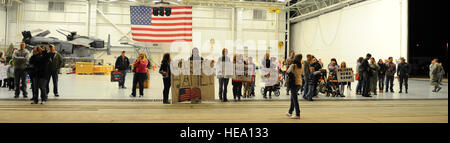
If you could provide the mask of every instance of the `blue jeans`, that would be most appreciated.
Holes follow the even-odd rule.
[[[124,86],[125,84],[126,74],[126,70],[119,70],[120,73],[122,73],[122,77],[123,76],[121,81],[118,82],[119,86],[119,88],[122,87],[126,87]]]
[[[393,85],[394,80],[394,76],[392,75],[393,76],[387,75],[386,74],[385,85],[386,92],[387,92],[389,88],[391,92],[393,92],[393,88],[394,84]]]
[[[229,78],[219,78],[219,99],[223,100],[222,99],[224,100],[222,101],[227,101],[227,88],[229,80]]]
[[[379,89],[382,90],[384,89],[385,76],[383,75],[379,75],[378,78]]]
[[[361,90],[362,86],[361,85],[362,83],[361,78],[360,81],[359,79],[356,87],[356,91],[357,93],[361,93]]]
[[[307,99],[311,100],[315,95],[315,94],[317,91],[316,85],[311,83],[309,85],[305,85],[308,86],[308,90]]]
[[[309,84],[307,80],[307,78],[304,78],[303,82],[304,80],[303,89],[303,98],[306,99],[307,99],[307,98],[309,95],[309,86],[306,86]]]
[[[291,100],[290,107],[288,113],[291,115],[295,108],[296,114],[298,117],[300,114],[300,109],[298,100],[298,96],[297,94],[299,93],[297,93],[301,86],[300,85],[296,85],[296,86],[290,88],[291,94]]]

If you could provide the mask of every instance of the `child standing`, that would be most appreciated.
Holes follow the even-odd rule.
[[[234,80],[233,78],[232,82],[233,88],[233,93],[234,101],[240,101],[241,99],[242,94],[242,90],[243,82],[238,80]],[[245,65],[244,61],[243,60],[243,56],[238,54],[239,55],[234,55],[233,59],[233,63],[237,66],[236,67],[241,67],[236,65],[241,65],[241,66]],[[242,75],[244,73],[244,69],[240,68],[240,69],[237,68],[235,71],[235,75]],[[236,73],[239,72],[240,74]]]
[[[246,64],[248,68],[247,67],[248,75],[252,77],[252,82],[244,83],[244,98],[249,98],[254,97],[254,91],[255,75],[255,65],[252,60],[252,57],[248,57]]]

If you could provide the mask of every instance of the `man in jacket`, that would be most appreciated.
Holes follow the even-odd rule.
[[[121,74],[122,72],[122,76],[123,76],[121,81],[119,81],[119,88],[127,88],[124,86],[125,84],[126,71],[129,69],[130,63],[128,57],[125,56],[125,51],[122,51],[121,56],[116,59],[115,66],[116,71],[120,72]]]
[[[20,90],[22,90],[23,96],[24,98],[28,98],[27,96],[26,85],[27,87],[26,80],[26,71],[25,71],[27,64],[28,66],[28,62],[30,55],[30,53],[25,49],[26,47],[26,43],[22,42],[20,46],[20,50],[18,50],[14,52],[12,57],[15,63],[14,67],[15,81],[14,80],[15,86],[15,94],[14,98],[19,98],[20,92]]]
[[[409,64],[407,63],[406,62],[404,57],[400,58],[401,63],[398,64],[397,73],[397,75],[399,78],[400,89],[399,93],[402,93],[402,88],[404,82],[405,88],[405,93],[408,93],[408,81],[409,73],[411,72],[411,68]]]
[[[363,85],[362,96],[365,97],[372,97],[369,95],[370,89],[370,85],[369,80],[370,76],[369,74],[370,70],[369,59],[372,57],[371,54],[367,54],[365,59],[362,62],[359,68],[361,74],[362,80],[362,87]]]
[[[386,64],[386,71],[385,76],[386,74],[385,88],[386,86],[385,90],[386,92],[390,91],[388,90],[389,88],[392,94],[394,92],[393,88],[394,84],[393,84],[395,72],[396,72],[396,66],[393,62],[393,58],[391,57],[389,57],[388,62]]]
[[[50,51],[48,54],[50,58],[49,65],[48,64],[49,70],[49,76],[47,80],[48,82],[47,81],[46,91],[48,96],[50,90],[49,89],[50,78],[52,79],[53,85],[53,92],[55,97],[59,97],[58,90],[58,76],[60,69],[64,66],[64,62],[62,56],[55,50],[55,46],[54,45],[50,45]]]
[[[308,99],[310,98],[309,96],[313,97],[312,96],[312,94],[308,92],[311,90],[309,90],[309,86],[306,85],[312,85],[314,84],[310,84],[307,82],[311,80],[308,79],[310,75],[310,67],[312,59],[312,55],[308,54],[307,57],[306,61],[303,62],[303,71],[302,73],[303,77],[302,81],[304,81],[305,82],[301,85],[305,85],[303,87],[303,97],[304,99]]]

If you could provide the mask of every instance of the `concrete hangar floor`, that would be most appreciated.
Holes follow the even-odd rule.
[[[410,79],[409,84],[409,94],[398,94],[398,83],[394,81],[396,93],[381,93],[371,98],[364,98],[354,93],[356,82],[352,84],[352,91],[346,90],[345,98],[319,96],[314,102],[300,100],[302,120],[294,120],[287,118],[284,114],[288,110],[290,97],[286,95],[285,87],[281,89],[281,95],[270,100],[263,99],[257,83],[256,90],[256,97],[251,99],[245,99],[241,102],[230,102],[226,103],[212,102],[207,102],[200,104],[174,104],[166,105],[162,104],[162,79],[158,73],[152,72],[150,78],[150,88],[146,89],[144,98],[137,100],[130,99],[132,74],[128,74],[126,81],[127,89],[118,89],[117,83],[110,83],[108,75],[82,75],[64,74],[60,75],[60,97],[56,98],[50,93],[48,102],[44,105],[30,105],[31,101],[24,99],[13,99],[14,93],[5,88],[0,88],[0,122],[16,123],[29,122],[35,123],[50,122],[99,122],[103,123],[118,122],[171,122],[184,123],[223,122],[256,123],[260,122],[279,123],[291,122],[298,123],[327,123],[331,122],[346,123],[389,123],[393,122],[422,123],[448,123],[448,83],[444,83],[442,90],[438,93],[431,93],[432,88],[427,80]],[[228,99],[232,99],[231,82],[228,91]],[[218,86],[216,80],[216,92]]]

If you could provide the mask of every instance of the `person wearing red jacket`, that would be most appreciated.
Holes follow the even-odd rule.
[[[139,83],[139,92],[140,96],[138,97],[142,97],[144,96],[143,92],[144,88],[144,81],[147,80],[147,70],[148,60],[146,54],[142,53],[140,53],[138,58],[134,61],[133,65],[134,71],[132,94],[129,96],[133,98],[136,97],[136,84]]]

